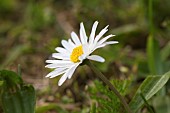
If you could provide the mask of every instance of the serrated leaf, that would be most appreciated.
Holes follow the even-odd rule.
[[[119,113],[124,113],[124,110],[120,108],[122,107],[120,101],[116,95],[111,91],[109,90],[107,86],[103,85],[103,83],[101,81],[95,80],[94,83],[95,86],[90,86],[89,90],[90,94],[90,97],[95,100],[97,104],[96,108],[95,108],[97,113],[99,112],[104,113],[117,113],[121,112]],[[126,95],[127,90],[131,81],[131,80],[127,79],[129,80],[115,80],[115,79],[110,82],[114,85],[121,95]],[[91,109],[91,112],[95,112],[95,110],[93,109]],[[91,106],[91,108],[93,107],[95,106]]]
[[[170,71],[161,76],[148,76],[140,86],[137,91],[135,95],[131,101],[129,105],[132,111],[135,112],[144,104],[144,102],[140,95],[141,92],[147,101],[148,100],[155,94],[166,84],[170,77]]]

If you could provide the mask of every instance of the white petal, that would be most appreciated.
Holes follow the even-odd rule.
[[[46,60],[46,63],[54,63],[52,64],[59,63],[71,63],[71,61],[59,60]]]
[[[52,56],[54,58],[66,60],[70,60],[70,54],[64,53],[66,54],[57,53],[53,53]]]
[[[108,30],[107,28],[109,27],[107,26],[103,29],[102,29],[100,33],[95,37],[94,41],[90,46],[91,51],[94,51],[94,48],[96,48],[98,41]]]
[[[72,76],[74,72],[79,64],[78,64],[74,66],[70,69],[68,77],[69,80]]]
[[[47,60],[44,62],[49,63],[53,63],[53,61],[60,61],[58,60]]]
[[[93,43],[95,35],[96,30],[98,23],[98,21],[95,21],[95,23],[93,25],[89,39],[89,44],[91,45]]]
[[[50,76],[49,77],[49,78],[53,78],[63,74],[67,71],[65,70],[60,72],[59,72]]]
[[[97,45],[99,45],[103,43],[109,39],[110,38],[116,35],[111,35],[113,34],[109,35],[100,40]]]
[[[102,44],[98,46],[95,47],[93,51],[99,48],[101,48],[105,46],[106,46],[105,42],[104,44]]]
[[[79,63],[83,63],[81,62],[86,58],[87,55],[83,54],[84,55],[79,56],[79,60],[82,61]]]
[[[72,47],[73,48],[77,47],[76,46],[72,41],[73,40],[69,39],[68,42]]]
[[[69,52],[67,50],[61,47],[59,47],[55,48],[56,51],[60,53],[64,53]]]
[[[61,63],[49,64],[44,67],[48,68],[52,68],[65,67],[65,68],[68,67],[72,66],[74,63],[70,62],[72,63]]]
[[[102,57],[97,55],[92,55],[87,57],[88,59],[100,62],[104,62],[106,60]]]
[[[58,86],[60,86],[64,83],[68,76],[68,71],[70,70],[67,70],[65,74],[64,72],[64,76],[63,74],[58,83]]]
[[[86,56],[89,52],[89,48],[87,44],[85,44],[81,47],[83,48],[83,52]]]
[[[60,75],[64,73],[64,71],[65,73],[67,68],[58,68],[48,74],[46,77],[48,77],[52,78]]]
[[[100,38],[109,30],[107,29],[109,25],[108,25],[103,29],[102,29],[100,33],[96,36],[95,40],[96,44]]]
[[[61,77],[58,83],[59,86],[61,86],[67,78],[71,78],[71,77],[73,74],[77,66],[78,65],[75,65],[73,66],[67,70],[65,74]]]
[[[82,44],[86,44],[87,42],[87,37],[83,23],[80,23],[80,37]]]
[[[72,32],[71,35],[72,39],[77,46],[81,45],[80,39],[78,37],[75,32]]]
[[[102,44],[95,47],[93,51],[99,48],[101,48],[105,46],[111,44],[115,44],[119,42],[117,41],[110,41],[106,42]]]
[[[65,48],[70,52],[72,52],[73,47],[65,40],[62,40],[61,42],[64,48]]]
[[[113,44],[117,44],[119,42],[117,41],[109,41],[104,43],[106,43],[106,45]]]

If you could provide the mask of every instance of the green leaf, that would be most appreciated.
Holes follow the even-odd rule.
[[[35,91],[33,87],[29,85],[27,86],[22,86],[21,89],[19,89],[15,92],[6,91],[2,93],[1,98],[2,103],[2,107],[4,111],[4,113],[34,113],[35,109]]]
[[[160,51],[158,41],[156,40],[150,35],[148,38],[147,45],[147,49],[148,63],[149,69],[152,75],[153,74],[162,74],[162,64],[160,56]]]
[[[22,86],[21,91],[19,93],[21,101],[23,111],[25,111],[22,113],[34,113],[35,111],[36,96],[35,90],[33,86],[31,85],[25,85],[27,86]]]
[[[16,72],[6,70],[2,70],[1,72],[0,70],[0,80],[4,81],[4,85],[3,83],[4,87],[3,85],[4,90],[7,89],[14,87],[18,84],[22,84],[23,82],[20,76],[17,75],[19,74],[14,73]]]
[[[146,100],[148,100],[162,88],[166,83],[169,80],[170,76],[170,71],[161,76],[148,76],[140,86],[137,91],[135,95],[131,101],[129,105],[132,111],[135,112],[144,104],[144,102],[140,95],[141,92],[144,96]]]
[[[94,104],[92,104],[90,112],[93,113],[99,112],[100,113],[123,113],[125,112],[121,105],[120,101],[115,94],[111,91],[110,91],[108,87],[104,85],[103,84],[101,81],[95,80],[94,83],[94,85],[88,87],[88,90],[90,94],[90,98],[94,100],[95,100],[95,101],[97,105],[97,106]],[[115,80],[111,80],[111,82],[116,88],[122,96],[126,95],[127,94],[127,90],[131,82],[131,80],[130,79],[124,80],[119,80],[113,79]]]
[[[3,71],[0,71],[0,81],[2,81],[1,86],[0,96],[0,100],[4,113],[34,113],[35,109],[35,92],[34,88],[30,85],[24,85],[22,78],[16,73],[12,71],[5,70],[1,70]]]
[[[141,92],[140,95],[142,98],[145,104],[145,105],[150,113],[154,113],[154,109],[152,109],[152,108],[149,104],[147,100],[145,98]]]

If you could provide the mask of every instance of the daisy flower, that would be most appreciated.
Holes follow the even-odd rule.
[[[45,67],[54,69],[53,71],[49,73],[46,77],[48,77],[52,78],[57,76],[62,75],[62,76],[59,81],[58,84],[60,86],[64,83],[67,78],[70,79],[72,76],[77,67],[86,59],[87,59],[99,62],[103,62],[106,60],[100,56],[96,55],[91,55],[96,49],[101,48],[107,45],[119,43],[116,41],[107,41],[107,40],[115,35],[110,34],[110,35],[104,37],[103,35],[108,31],[108,26],[101,30],[99,34],[95,36],[96,29],[98,24],[98,21],[95,21],[92,27],[91,33],[89,37],[87,37],[83,23],[80,23],[80,39],[78,36],[75,32],[72,32],[71,35],[71,39],[66,40],[62,40],[61,43],[63,47],[57,47],[54,49],[58,52],[52,54],[52,57],[56,59],[57,60],[46,60],[46,63],[48,63]]]

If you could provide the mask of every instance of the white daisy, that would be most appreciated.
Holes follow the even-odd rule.
[[[114,36],[116,36],[111,34],[102,38],[104,34],[108,31],[108,26],[101,30],[99,34],[95,36],[96,29],[98,24],[97,20],[93,25],[91,33],[88,40],[85,30],[83,23],[80,23],[80,39],[75,32],[72,32],[71,35],[71,39],[67,40],[69,41],[63,40],[61,42],[63,47],[58,47],[54,49],[58,52],[52,54],[52,57],[56,58],[56,60],[46,60],[46,63],[50,63],[44,67],[51,68],[55,69],[46,76],[52,78],[60,75],[63,74],[58,83],[59,86],[61,86],[68,77],[69,80],[72,76],[77,67],[86,59],[92,60],[100,62],[104,62],[106,60],[100,56],[96,55],[91,55],[92,52],[99,48],[101,48],[105,46],[111,44],[115,44],[119,42],[115,41],[106,41],[110,38]]]

